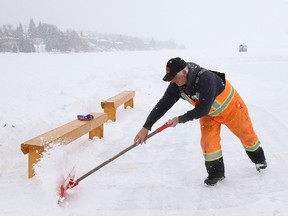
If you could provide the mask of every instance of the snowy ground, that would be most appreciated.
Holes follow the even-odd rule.
[[[181,51],[122,52],[79,54],[0,54],[0,114],[0,190],[1,216],[12,215],[30,216],[37,215],[59,215],[63,216],[94,215],[116,216],[138,215],[145,216],[172,215],[179,216],[202,215],[234,215],[273,216],[288,215],[288,148],[287,133],[288,123],[287,110],[288,52],[258,53],[252,51],[247,53],[237,53],[211,54]],[[262,142],[266,154],[269,168],[259,174],[246,155],[239,141],[224,126],[222,130],[222,141],[226,172],[226,179],[214,187],[205,187],[202,182],[206,177],[204,162],[199,143],[200,135],[198,120],[168,129],[150,139],[147,144],[134,149],[81,182],[70,196],[69,206],[61,209],[57,204],[57,188],[62,175],[66,176],[75,164],[77,178],[132,144],[135,135],[141,127],[150,111],[163,93],[167,85],[162,79],[167,60],[176,56],[181,56],[186,60],[198,63],[205,67],[226,72],[227,77],[242,96],[248,105],[255,129]],[[20,144],[25,141],[75,119],[77,114],[85,114],[95,111],[101,112],[100,102],[121,91],[130,89],[136,91],[135,108],[125,110],[121,107],[117,113],[117,121],[105,124],[104,138],[91,140],[85,136],[66,146],[57,146],[46,154],[36,167],[36,178],[27,179],[27,156],[20,151]],[[152,128],[155,129],[171,118],[182,114],[192,107],[184,101],[180,101]]]

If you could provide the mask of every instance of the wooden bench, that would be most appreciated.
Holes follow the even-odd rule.
[[[108,114],[108,119],[114,121],[116,121],[116,108],[123,104],[125,109],[129,106],[132,108],[134,107],[134,101],[133,99],[135,95],[135,91],[124,91],[110,98],[105,101],[101,102],[101,106],[104,110],[104,112]]]
[[[80,137],[89,132],[89,138],[92,139],[96,136],[102,139],[103,135],[104,124],[108,119],[107,114],[94,112],[95,113],[91,113],[95,118],[89,121],[85,121],[75,120],[48,132],[36,137],[21,144],[21,149],[24,154],[29,154],[28,159],[28,178],[32,178],[35,174],[33,165],[38,162],[42,154],[46,148],[51,147],[55,143],[67,144],[75,140]]]

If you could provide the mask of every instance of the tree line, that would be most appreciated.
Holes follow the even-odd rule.
[[[15,28],[11,25],[4,25],[0,27],[0,52],[12,52],[16,53],[21,52],[29,53],[34,52],[97,52],[104,51],[127,50],[144,50],[167,49],[184,49],[184,46],[180,46],[173,42],[169,41],[160,41],[152,39],[143,39],[129,36],[114,34],[105,34],[93,32],[82,32],[78,33],[74,30],[67,30],[63,33],[57,26],[40,22],[36,27],[34,20],[30,18],[29,27],[25,29],[21,23]]]

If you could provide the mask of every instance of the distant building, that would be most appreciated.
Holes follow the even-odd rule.
[[[46,46],[44,40],[41,38],[35,38],[33,39],[33,43],[35,50],[35,52],[41,53],[46,51]]]
[[[247,45],[243,44],[242,43],[239,47],[239,52],[247,52]]]

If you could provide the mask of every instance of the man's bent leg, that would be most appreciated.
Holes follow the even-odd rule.
[[[260,142],[253,128],[253,126],[249,115],[248,110],[245,104],[239,95],[235,95],[235,102],[234,106],[231,107],[231,109],[230,113],[233,113],[233,117],[228,119],[225,121],[225,125],[240,139],[247,154],[253,163],[255,163],[256,167],[257,170],[260,171],[260,169],[265,169],[267,166],[266,160],[263,149],[260,145]]]

